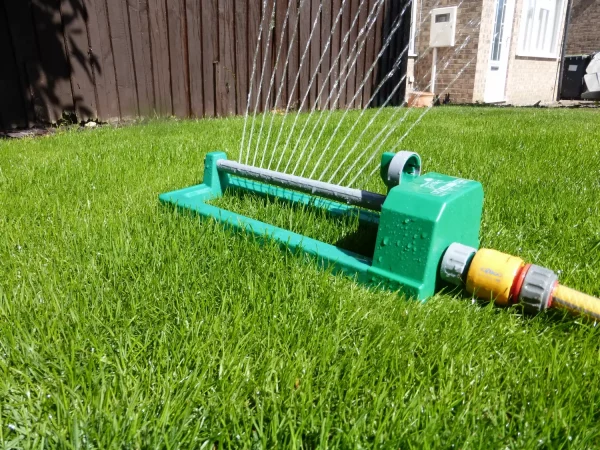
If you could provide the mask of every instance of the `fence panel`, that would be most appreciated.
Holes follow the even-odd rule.
[[[375,61],[392,25],[408,0],[387,0],[374,19],[375,25],[368,35],[359,37],[357,32],[366,24],[368,12],[378,0],[0,0],[0,46],[4,59],[0,74],[3,97],[0,103],[0,127],[6,129],[58,122],[67,115],[80,121],[94,120],[107,121],[143,116],[211,117],[257,112],[288,108],[296,110],[361,107],[406,43],[411,15],[407,13],[403,25],[361,93],[351,102],[367,70]],[[368,39],[355,64],[347,66],[356,56],[356,41]],[[391,105],[403,99],[404,89],[399,89]],[[380,94],[389,94],[394,83],[388,82]],[[341,10],[340,19],[333,30],[335,19]],[[337,91],[342,92],[337,102]]]

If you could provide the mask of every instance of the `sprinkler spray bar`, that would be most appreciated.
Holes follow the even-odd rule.
[[[221,172],[270,184],[326,198],[351,205],[357,206],[376,211],[380,211],[387,196],[376,193],[350,188],[279,172],[256,167],[229,160],[222,159],[217,161],[217,168]]]

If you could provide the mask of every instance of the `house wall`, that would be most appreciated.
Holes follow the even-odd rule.
[[[438,48],[437,73],[435,92],[443,98],[446,94],[450,94],[450,103],[471,103],[473,98],[478,50],[480,20],[482,11],[482,0],[463,0],[461,5],[457,10],[456,46],[452,48]],[[432,60],[432,51],[429,47],[430,27],[430,11],[435,7],[455,6],[461,3],[459,0],[422,0],[418,5],[419,11],[417,21],[420,27],[416,39],[416,49],[417,57],[414,62],[414,84],[413,89],[417,91],[430,91]],[[456,75],[463,69],[463,73],[456,79]],[[462,49],[458,50],[463,45]]]
[[[600,1],[596,0],[573,0],[567,39],[566,55],[588,54],[594,52],[600,51]]]
[[[415,80],[414,76],[415,72],[415,62],[416,56],[409,55],[407,65],[407,74],[406,97],[408,98],[409,93],[414,91]]]
[[[516,57],[509,63],[509,71],[507,83],[507,103],[518,105],[532,105],[538,102],[551,102],[556,100],[559,64],[559,59],[550,60],[538,58]]]
[[[514,21],[509,60],[508,73],[506,88],[506,102],[515,105],[530,105],[539,102],[550,102],[556,100],[556,96],[558,84],[558,75],[560,63],[560,58],[544,58],[524,57],[518,55],[519,32],[521,24],[522,13],[524,4],[523,0],[516,0]],[[559,27],[558,43],[560,53],[560,45],[562,41],[564,26],[564,19],[566,15],[566,0],[560,13],[563,18]]]
[[[453,55],[456,48],[438,50],[438,67],[439,73],[436,83],[436,94],[441,94],[447,89],[453,103],[483,102],[490,55],[491,38],[493,33],[495,0],[464,0],[458,12],[457,37],[457,48],[470,35],[470,40],[463,50]],[[536,58],[519,56],[517,53],[524,0],[516,0],[512,28],[505,95],[506,102],[510,104],[523,105],[554,101],[558,84],[559,58]],[[431,49],[428,50],[430,21],[429,12],[439,0],[423,0],[419,6],[421,26],[416,41],[417,56],[414,66],[414,90],[428,90],[431,76]],[[472,58],[476,58],[452,86],[447,88],[460,70]],[[559,28],[558,43],[562,42],[564,23]],[[451,6],[453,2],[446,0],[441,0],[438,6]],[[566,0],[560,16],[566,17]],[[450,62],[446,69],[442,68],[449,57]],[[411,72],[411,63],[409,59],[409,79]],[[589,0],[574,0],[580,2],[589,2]],[[600,32],[600,25],[594,31]],[[600,10],[600,1],[595,0],[598,5]],[[411,90],[410,83],[407,90]]]

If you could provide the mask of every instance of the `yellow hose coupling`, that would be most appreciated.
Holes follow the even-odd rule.
[[[525,265],[524,261],[520,258],[513,256],[491,249],[480,249],[475,255],[472,260],[467,274],[466,287],[467,291],[483,299],[492,300],[498,305],[507,306],[511,304],[511,289],[515,280]]]
[[[574,314],[583,314],[600,321],[600,299],[579,292],[559,284],[557,274],[551,270],[534,264],[527,264],[520,258],[491,249],[477,249],[453,242],[443,255],[440,267],[440,278],[448,283],[460,286],[465,284],[468,292],[485,300],[490,300],[501,306],[521,304],[526,312],[534,314],[551,307],[566,309]]]

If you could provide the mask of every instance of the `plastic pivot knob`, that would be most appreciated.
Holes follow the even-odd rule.
[[[557,275],[549,269],[535,265],[531,265],[525,276],[519,295],[519,303],[523,304],[525,311],[532,314],[538,313],[547,308],[553,291],[558,280]]]
[[[471,260],[477,251],[475,248],[458,243],[453,243],[447,249],[442,259],[440,270],[440,275],[443,281],[459,286],[464,284],[465,282]]]
[[[389,164],[386,179],[384,180],[386,185],[391,188],[400,184],[403,179],[414,178],[420,176],[422,168],[421,159],[417,153],[408,151],[400,151],[394,155]]]

